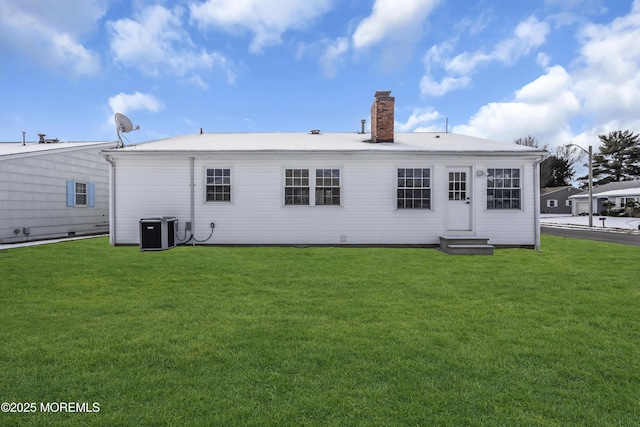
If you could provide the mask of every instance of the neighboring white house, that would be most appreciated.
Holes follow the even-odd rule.
[[[207,244],[288,245],[438,245],[439,235],[487,237],[492,245],[534,247],[539,244],[539,163],[549,154],[541,149],[443,132],[417,133],[393,133],[393,99],[388,92],[377,92],[373,107],[372,135],[360,133],[202,133],[181,136],[101,151],[111,166],[110,238],[113,245],[136,245],[140,243],[140,220],[146,218],[177,217],[177,240]]]
[[[108,186],[109,166],[99,154],[100,150],[115,147],[116,143],[64,142],[41,143],[0,143],[0,243],[12,243],[43,239],[108,232]]]
[[[625,207],[626,203],[630,201],[640,201],[640,180],[614,182],[596,187],[592,190],[592,201],[593,213],[598,215],[605,209],[602,205],[602,201],[610,201],[614,203],[616,208],[621,208]],[[587,193],[575,195],[569,197],[572,202],[572,215],[588,214],[589,198]]]

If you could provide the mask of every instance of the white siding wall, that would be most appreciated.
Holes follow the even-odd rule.
[[[228,155],[196,157],[194,164],[195,178],[194,230],[196,239],[202,240],[210,236],[210,222],[215,223],[215,230],[208,244],[397,244],[436,245],[440,235],[446,234],[447,170],[449,166],[471,166],[472,208],[473,235],[490,238],[491,243],[502,245],[535,245],[534,222],[535,218],[533,166],[531,159],[527,163],[521,159],[479,162],[458,157],[445,158],[432,156],[382,155],[360,154],[338,155],[305,154],[300,156],[286,155],[258,155],[243,152],[242,159]],[[117,159],[116,244],[139,244],[139,219],[149,217],[174,216],[179,219],[178,237],[183,237],[185,221],[190,221],[190,165],[188,156],[140,155]],[[339,168],[341,172],[341,206],[283,206],[284,168],[308,168],[311,172],[311,188],[314,184],[313,168]],[[522,168],[522,210],[487,210],[486,205],[486,174],[479,177],[475,172],[490,167]],[[432,168],[432,209],[396,209],[396,175],[398,167]],[[206,168],[230,168],[232,177],[232,202],[205,202],[205,184]]]
[[[188,158],[181,157],[172,159],[148,159],[136,158],[116,159],[116,196],[115,203],[116,229],[111,231],[115,236],[117,244],[139,244],[139,219],[172,216],[179,219],[181,230],[185,220],[189,222],[190,212],[190,167]]]
[[[535,219],[537,214],[535,203],[536,196],[534,177],[534,170],[532,161],[526,164],[521,161],[509,160],[496,160],[498,161],[486,162],[478,165],[478,170],[485,171],[489,168],[521,168],[521,209],[487,209],[486,182],[486,175],[474,178],[478,186],[477,197],[478,202],[475,206],[476,224],[476,235],[490,237],[490,243],[497,245],[535,245]]]
[[[99,153],[100,147],[94,147],[78,150],[65,150],[55,153],[42,153],[26,156],[15,156],[0,161],[0,243],[9,243],[56,237],[65,237],[72,233],[78,235],[108,232],[108,165]],[[66,207],[66,180],[95,183],[95,207]],[[24,228],[30,229],[30,235],[23,232]]]

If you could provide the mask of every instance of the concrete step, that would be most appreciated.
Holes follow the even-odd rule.
[[[447,253],[453,255],[493,255],[494,251],[494,245],[483,244],[485,245],[449,245],[443,250]]]
[[[470,236],[472,237],[456,236],[439,236],[440,244],[459,244],[463,245],[468,244],[466,245],[481,244],[488,244],[489,238],[476,237]]]
[[[488,245],[489,238],[456,236],[440,236],[440,248],[443,252],[455,255],[493,255],[494,246],[489,244]]]

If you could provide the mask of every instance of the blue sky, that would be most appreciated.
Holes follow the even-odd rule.
[[[0,141],[21,141],[24,130],[28,141],[36,141],[38,132],[65,141],[92,141],[115,140],[114,112],[124,113],[142,128],[126,135],[131,143],[195,132],[305,132],[315,128],[327,132],[357,131],[364,117],[369,125],[369,110],[376,90],[391,90],[396,100],[396,131],[443,131],[448,118],[449,131],[505,141],[531,135],[551,147],[571,142],[598,145],[597,135],[614,130],[640,130],[640,0],[477,0],[189,0],[179,1],[61,0],[0,0]]]

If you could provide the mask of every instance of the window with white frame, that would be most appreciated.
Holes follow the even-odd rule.
[[[309,197],[310,193],[309,180],[309,169],[285,169],[285,176],[284,199],[285,205],[309,205]]]
[[[66,180],[66,207],[96,207],[96,184],[92,182],[77,182],[74,180]]]
[[[316,179],[315,194],[315,205],[340,205],[340,169],[316,169],[315,172]]]
[[[231,202],[231,170],[227,168],[208,168],[206,171],[206,195],[205,200],[208,202]]]
[[[565,202],[565,206],[570,207],[572,206],[572,200],[568,199]]]
[[[521,209],[521,192],[520,169],[516,168],[489,168],[487,171],[487,209]]]
[[[85,183],[76,182],[75,185],[75,205],[78,206],[83,206],[87,205],[87,184]]]
[[[555,208],[559,206],[558,205],[557,200],[553,199],[549,199],[548,201],[547,199],[547,207],[551,208]]]
[[[416,208],[423,209],[431,209],[431,177],[429,168],[397,168],[397,209],[412,209]]]

